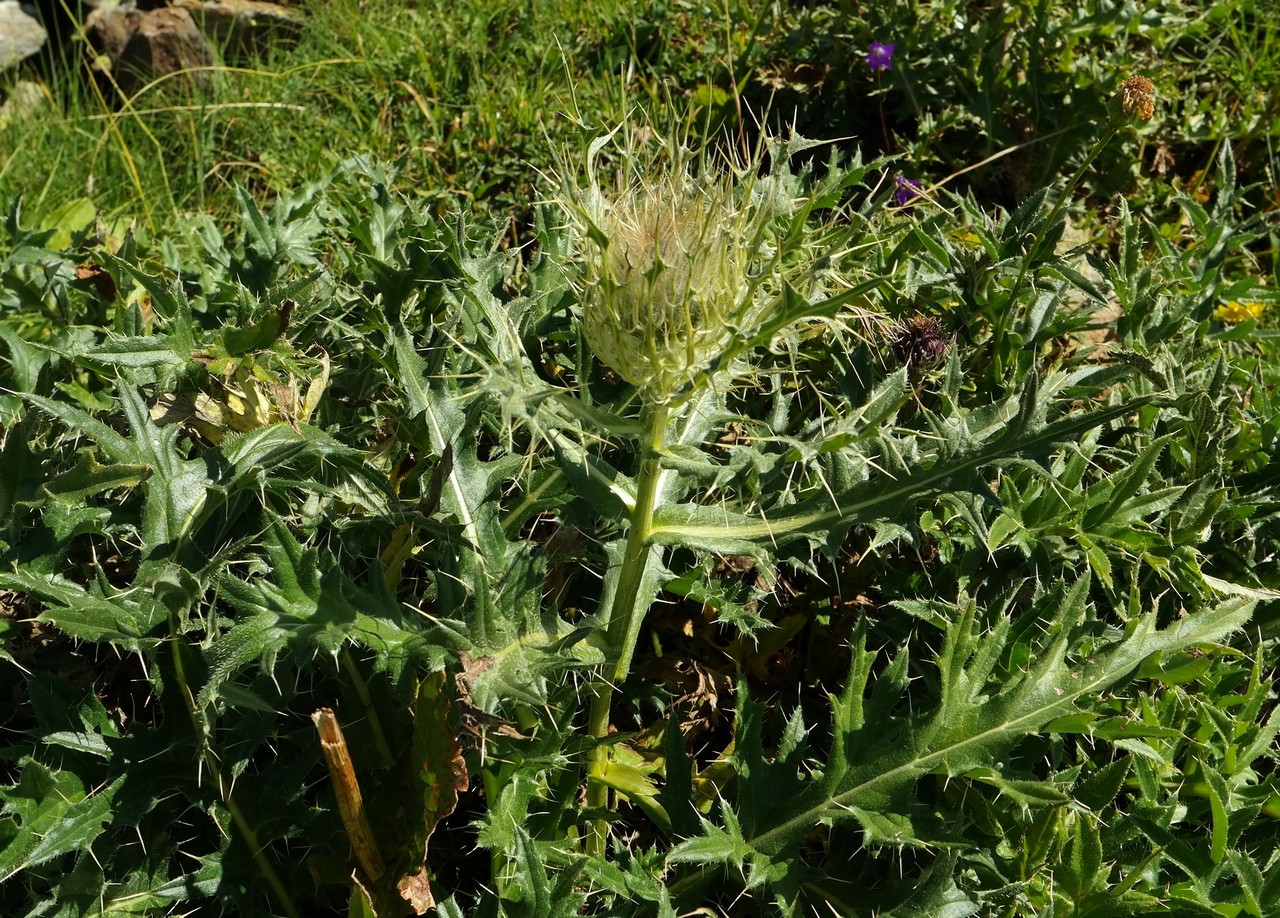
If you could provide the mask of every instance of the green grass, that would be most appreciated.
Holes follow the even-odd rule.
[[[14,126],[0,137],[0,195],[26,194],[28,208],[49,212],[72,198],[87,194],[105,216],[137,219],[150,231],[184,213],[227,215],[234,211],[234,188],[243,186],[267,196],[315,179],[351,156],[404,161],[406,184],[437,203],[463,198],[481,208],[528,209],[539,168],[547,168],[562,140],[623,118],[635,100],[657,98],[672,62],[696,61],[683,78],[695,86],[700,72],[718,76],[722,65],[715,35],[724,28],[718,10],[693,6],[688,12],[640,3],[403,3],[341,0],[310,10],[310,24],[296,45],[277,44],[263,60],[216,67],[203,83],[180,79],[154,80],[119,108],[109,88],[94,89],[78,60],[85,43],[74,43],[70,62],[57,67],[52,89],[61,111]]]

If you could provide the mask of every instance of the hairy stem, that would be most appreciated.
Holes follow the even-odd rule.
[[[639,605],[641,588],[652,563],[661,554],[661,549],[649,545],[661,474],[659,455],[665,444],[670,407],[665,401],[649,408],[645,436],[642,442],[636,496],[617,584],[605,624],[608,645],[613,657],[598,685],[589,713],[589,734],[596,743],[591,753],[588,776],[587,801],[589,808],[604,808],[608,803],[608,788],[601,780],[608,766],[609,750],[603,741],[608,734],[612,699],[615,689],[628,675],[644,614]],[[603,851],[608,829],[606,820],[596,820],[587,839],[587,851],[595,855]]]
[[[383,730],[367,684],[360,673],[349,650],[344,648],[340,654],[341,665],[363,706],[382,765],[389,768],[394,764],[395,757],[391,750]]]

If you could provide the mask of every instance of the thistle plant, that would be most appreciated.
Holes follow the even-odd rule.
[[[1209,322],[1217,303],[1276,306],[1271,286],[1223,277],[1265,234],[1265,217],[1244,220],[1229,146],[1220,159],[1213,212],[1183,202],[1198,241],[1149,249],[1140,221],[1124,219],[1117,260],[1090,282],[1051,249],[1042,194],[1016,215],[994,215],[973,199],[893,211],[889,164],[832,158],[819,170],[802,165],[813,143],[766,141],[752,163],[724,163],[674,144],[606,150],[607,139],[561,176],[560,209],[543,206],[527,261],[495,246],[493,233],[398,195],[396,168],[359,161],[267,214],[246,194],[239,242],[203,234],[205,276],[168,271],[136,241],[104,261],[122,295],[112,328],[78,322],[41,339],[0,322],[13,370],[0,469],[5,691],[27,694],[0,783],[0,912],[18,914],[152,913],[217,905],[247,914],[698,914],[1279,914],[1276,751],[1274,612],[1245,628],[1255,604],[1276,600],[1276,395],[1232,329]],[[989,359],[938,306],[969,302],[979,251],[1005,294],[1031,239],[1041,253],[1024,277],[1039,295],[1009,335],[1027,354],[994,382],[969,371]],[[72,316],[103,305],[75,276],[84,252],[43,250],[47,237],[19,232],[0,262],[11,279],[40,264],[50,288],[14,283],[11,297],[53,294]],[[1123,308],[1110,361],[1061,344],[1084,318],[1054,313],[1066,286]],[[213,438],[191,423],[214,399],[251,390],[211,357],[246,368],[280,409]],[[654,671],[671,659],[716,671],[716,726],[690,742],[680,695]],[[95,679],[83,663],[122,660],[121,678]],[[675,614],[715,636],[669,635]]]
[[[636,388],[641,426],[634,502],[628,507],[627,535],[620,562],[611,572],[611,599],[599,618],[610,658],[590,711],[589,733],[597,743],[591,755],[588,804],[602,808],[607,802],[608,747],[602,742],[609,729],[612,692],[628,676],[644,613],[653,596],[652,576],[662,552],[652,544],[655,511],[673,490],[674,476],[661,462],[668,448],[693,425],[674,431],[672,421],[707,411],[707,402],[698,407],[700,393],[721,401],[730,386],[753,374],[748,352],[808,319],[833,320],[835,309],[846,306],[841,324],[867,326],[878,320],[868,308],[846,304],[875,286],[875,280],[851,291],[833,268],[851,231],[828,221],[825,230],[804,225],[820,200],[812,189],[804,190],[789,170],[788,158],[806,143],[798,138],[792,144],[770,143],[745,163],[715,166],[708,155],[697,156],[680,142],[661,142],[655,152],[626,150],[612,190],[603,190],[596,179],[598,144],[586,169],[587,186],[566,185],[562,202],[585,247],[579,286],[582,336],[598,361]],[[595,824],[588,850],[600,852],[604,841],[604,823]],[[769,152],[770,170],[764,173],[764,149]]]

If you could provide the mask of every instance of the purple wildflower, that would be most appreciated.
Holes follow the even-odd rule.
[[[886,44],[876,41],[872,41],[868,52],[864,58],[871,73],[891,68],[893,52],[895,47],[893,43]]]
[[[894,199],[896,205],[901,207],[918,197],[923,186],[921,182],[898,175],[895,180],[896,189]]]

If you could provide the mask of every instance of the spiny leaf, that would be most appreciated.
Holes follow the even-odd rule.
[[[1215,864],[1220,862],[1225,856],[1230,823],[1229,816],[1231,809],[1231,794],[1226,782],[1216,769],[1202,761],[1200,767],[1208,792],[1211,814],[1210,855]]]
[[[20,871],[48,861],[62,854],[88,849],[110,821],[113,800],[121,785],[120,781],[98,791],[88,792],[79,778],[70,772],[53,770],[27,757],[22,763],[22,772],[18,785],[0,790],[1,811],[13,821],[9,824],[16,828],[0,851],[0,882],[6,881]]]
[[[48,606],[39,618],[53,623],[68,634],[91,641],[108,641],[134,651],[155,643],[159,638],[149,636],[158,624],[165,620],[167,612],[163,604],[150,597],[129,593],[107,597],[54,575],[46,575],[19,569],[7,574],[0,574],[0,585],[36,596]]]
[[[108,465],[100,464],[85,450],[80,457],[80,462],[72,469],[59,475],[45,485],[45,489],[50,496],[60,501],[70,504],[82,503],[88,498],[104,491],[136,487],[145,481],[151,471],[147,465],[115,463]]]
[[[107,425],[74,406],[33,394],[27,394],[26,400],[63,423],[69,429],[84,434],[100,445],[111,459],[118,463],[142,463],[143,457],[140,450],[128,439]]]
[[[753,517],[733,508],[685,504],[658,508],[652,538],[661,544],[678,545],[725,553],[740,553],[744,542],[778,546],[803,537],[811,541],[831,541],[831,534],[842,533],[851,525],[898,513],[913,501],[956,483],[963,483],[976,469],[1002,460],[1038,455],[1085,432],[1134,411],[1137,404],[1114,406],[1067,418],[1043,427],[1036,426],[1024,398],[1023,407],[1013,419],[1007,415],[998,423],[983,421],[974,426],[966,425],[966,433],[948,433],[955,448],[929,465],[915,467],[895,473],[889,482],[876,477],[832,494],[823,492],[764,516]],[[957,444],[976,435],[988,437],[988,442],[963,448]]]
[[[211,703],[224,683],[236,675],[250,661],[262,660],[266,671],[271,672],[276,652],[285,644],[286,630],[280,626],[277,616],[267,613],[262,613],[239,622],[214,641],[207,654],[209,678],[200,691],[197,702],[202,709]]]
[[[190,366],[190,354],[179,353],[175,348],[173,337],[147,336],[131,337],[110,337],[89,352],[78,357],[78,362],[101,368],[121,368],[126,369],[151,368],[168,371],[171,375]]]
[[[1068,893],[1078,902],[1082,901],[1097,887],[1103,867],[1101,841],[1098,828],[1089,813],[1076,813],[1068,847],[1066,862],[1054,876],[1059,876]]]
[[[905,735],[876,722],[883,739],[859,738],[865,731],[838,736],[834,742],[854,745],[843,755],[849,766],[831,770],[829,777],[759,813],[748,828],[747,841],[757,850],[772,855],[795,846],[819,820],[841,820],[851,807],[894,810],[896,798],[924,774],[939,769],[949,772],[984,766],[1023,737],[1074,711],[1079,700],[1104,690],[1129,675],[1152,653],[1179,649],[1224,636],[1240,627],[1249,617],[1252,604],[1235,599],[1157,630],[1154,611],[1133,623],[1129,634],[1104,649],[1094,650],[1089,666],[1073,668],[1066,663],[1070,626],[1083,611],[1088,581],[1080,580],[1063,597],[1052,617],[1058,636],[1033,659],[1029,669],[997,695],[986,696],[975,683],[967,692],[958,693]],[[968,637],[948,638],[960,642],[955,654],[971,653]],[[960,687],[968,670],[953,671],[952,682]],[[848,713],[836,719],[849,724]],[[855,658],[855,671],[862,668]]]
[[[688,863],[729,866],[741,869],[749,857],[753,855],[753,849],[742,836],[731,816],[726,816],[726,827],[722,828],[704,819],[702,823],[703,834],[677,845],[667,856],[667,863]]]

